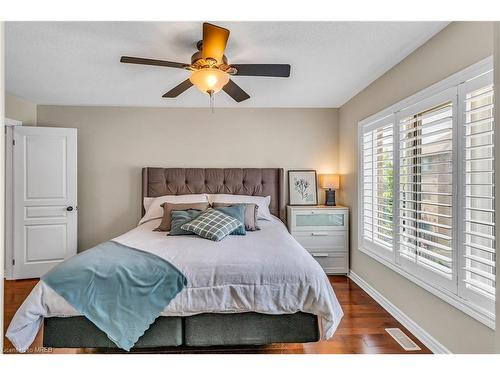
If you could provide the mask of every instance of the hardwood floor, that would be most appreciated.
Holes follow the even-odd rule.
[[[340,325],[332,339],[313,343],[301,344],[277,344],[255,347],[224,347],[196,349],[188,348],[162,348],[145,351],[132,351],[136,353],[238,353],[309,354],[329,354],[384,353],[427,354],[432,353],[375,301],[350,279],[344,276],[330,276],[329,278],[345,314]],[[5,281],[4,333],[15,312],[30,292],[38,279],[15,281]],[[104,353],[104,350],[92,349],[74,349],[42,348],[42,328],[31,347],[29,352],[42,354],[53,353]],[[390,327],[399,327],[421,347],[422,351],[407,352],[384,330]],[[11,343],[5,337],[4,344],[4,353],[16,353]],[[105,352],[119,353],[124,351],[114,350]]]

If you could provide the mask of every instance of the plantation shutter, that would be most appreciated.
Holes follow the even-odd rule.
[[[429,282],[456,293],[456,280],[454,246],[454,225],[455,214],[453,206],[454,180],[454,170],[453,161],[455,153],[454,120],[456,108],[456,89],[454,88],[418,103],[401,111],[398,118],[399,146],[399,215],[397,224],[398,230],[398,247],[397,261],[403,268]]]
[[[495,164],[495,141],[493,67],[490,57],[360,122],[359,127],[360,162],[358,172],[359,193],[358,242],[361,251],[490,327],[495,327],[496,267]]]
[[[463,154],[461,160],[462,174],[461,209],[464,213],[461,224],[460,238],[461,258],[461,266],[459,284],[459,295],[490,311],[494,311],[496,262],[495,247],[494,156],[494,114],[493,73],[491,72],[466,82],[459,87],[459,98],[461,106],[460,132]]]
[[[362,223],[361,233],[364,246],[373,250],[383,256],[392,258],[394,237],[393,222],[393,160],[394,156],[393,141],[394,116],[391,115],[364,127],[362,137],[362,163],[361,199],[362,205],[361,209]]]

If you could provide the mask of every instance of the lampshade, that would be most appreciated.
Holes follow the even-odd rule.
[[[339,175],[331,174],[323,174],[325,175],[320,175],[320,186],[325,189],[331,189],[336,190],[334,189],[339,189]]]
[[[225,72],[218,69],[212,68],[205,68],[193,71],[191,75],[190,80],[198,89],[204,93],[208,93],[210,90],[213,93],[217,93],[228,83],[229,79],[229,74]]]

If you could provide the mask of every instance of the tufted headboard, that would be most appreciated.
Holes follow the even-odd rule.
[[[271,196],[270,212],[284,221],[285,217],[284,172],[282,168],[170,168],[146,167],[142,170],[142,197],[155,197],[167,195],[199,194],[203,193],[212,194],[231,194],[240,195]],[[142,216],[145,214],[141,199]]]

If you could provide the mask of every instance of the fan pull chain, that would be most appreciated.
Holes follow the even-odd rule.
[[[214,111],[214,91],[212,90],[208,90],[207,93],[209,94],[210,100],[210,106],[211,112],[213,115]]]

